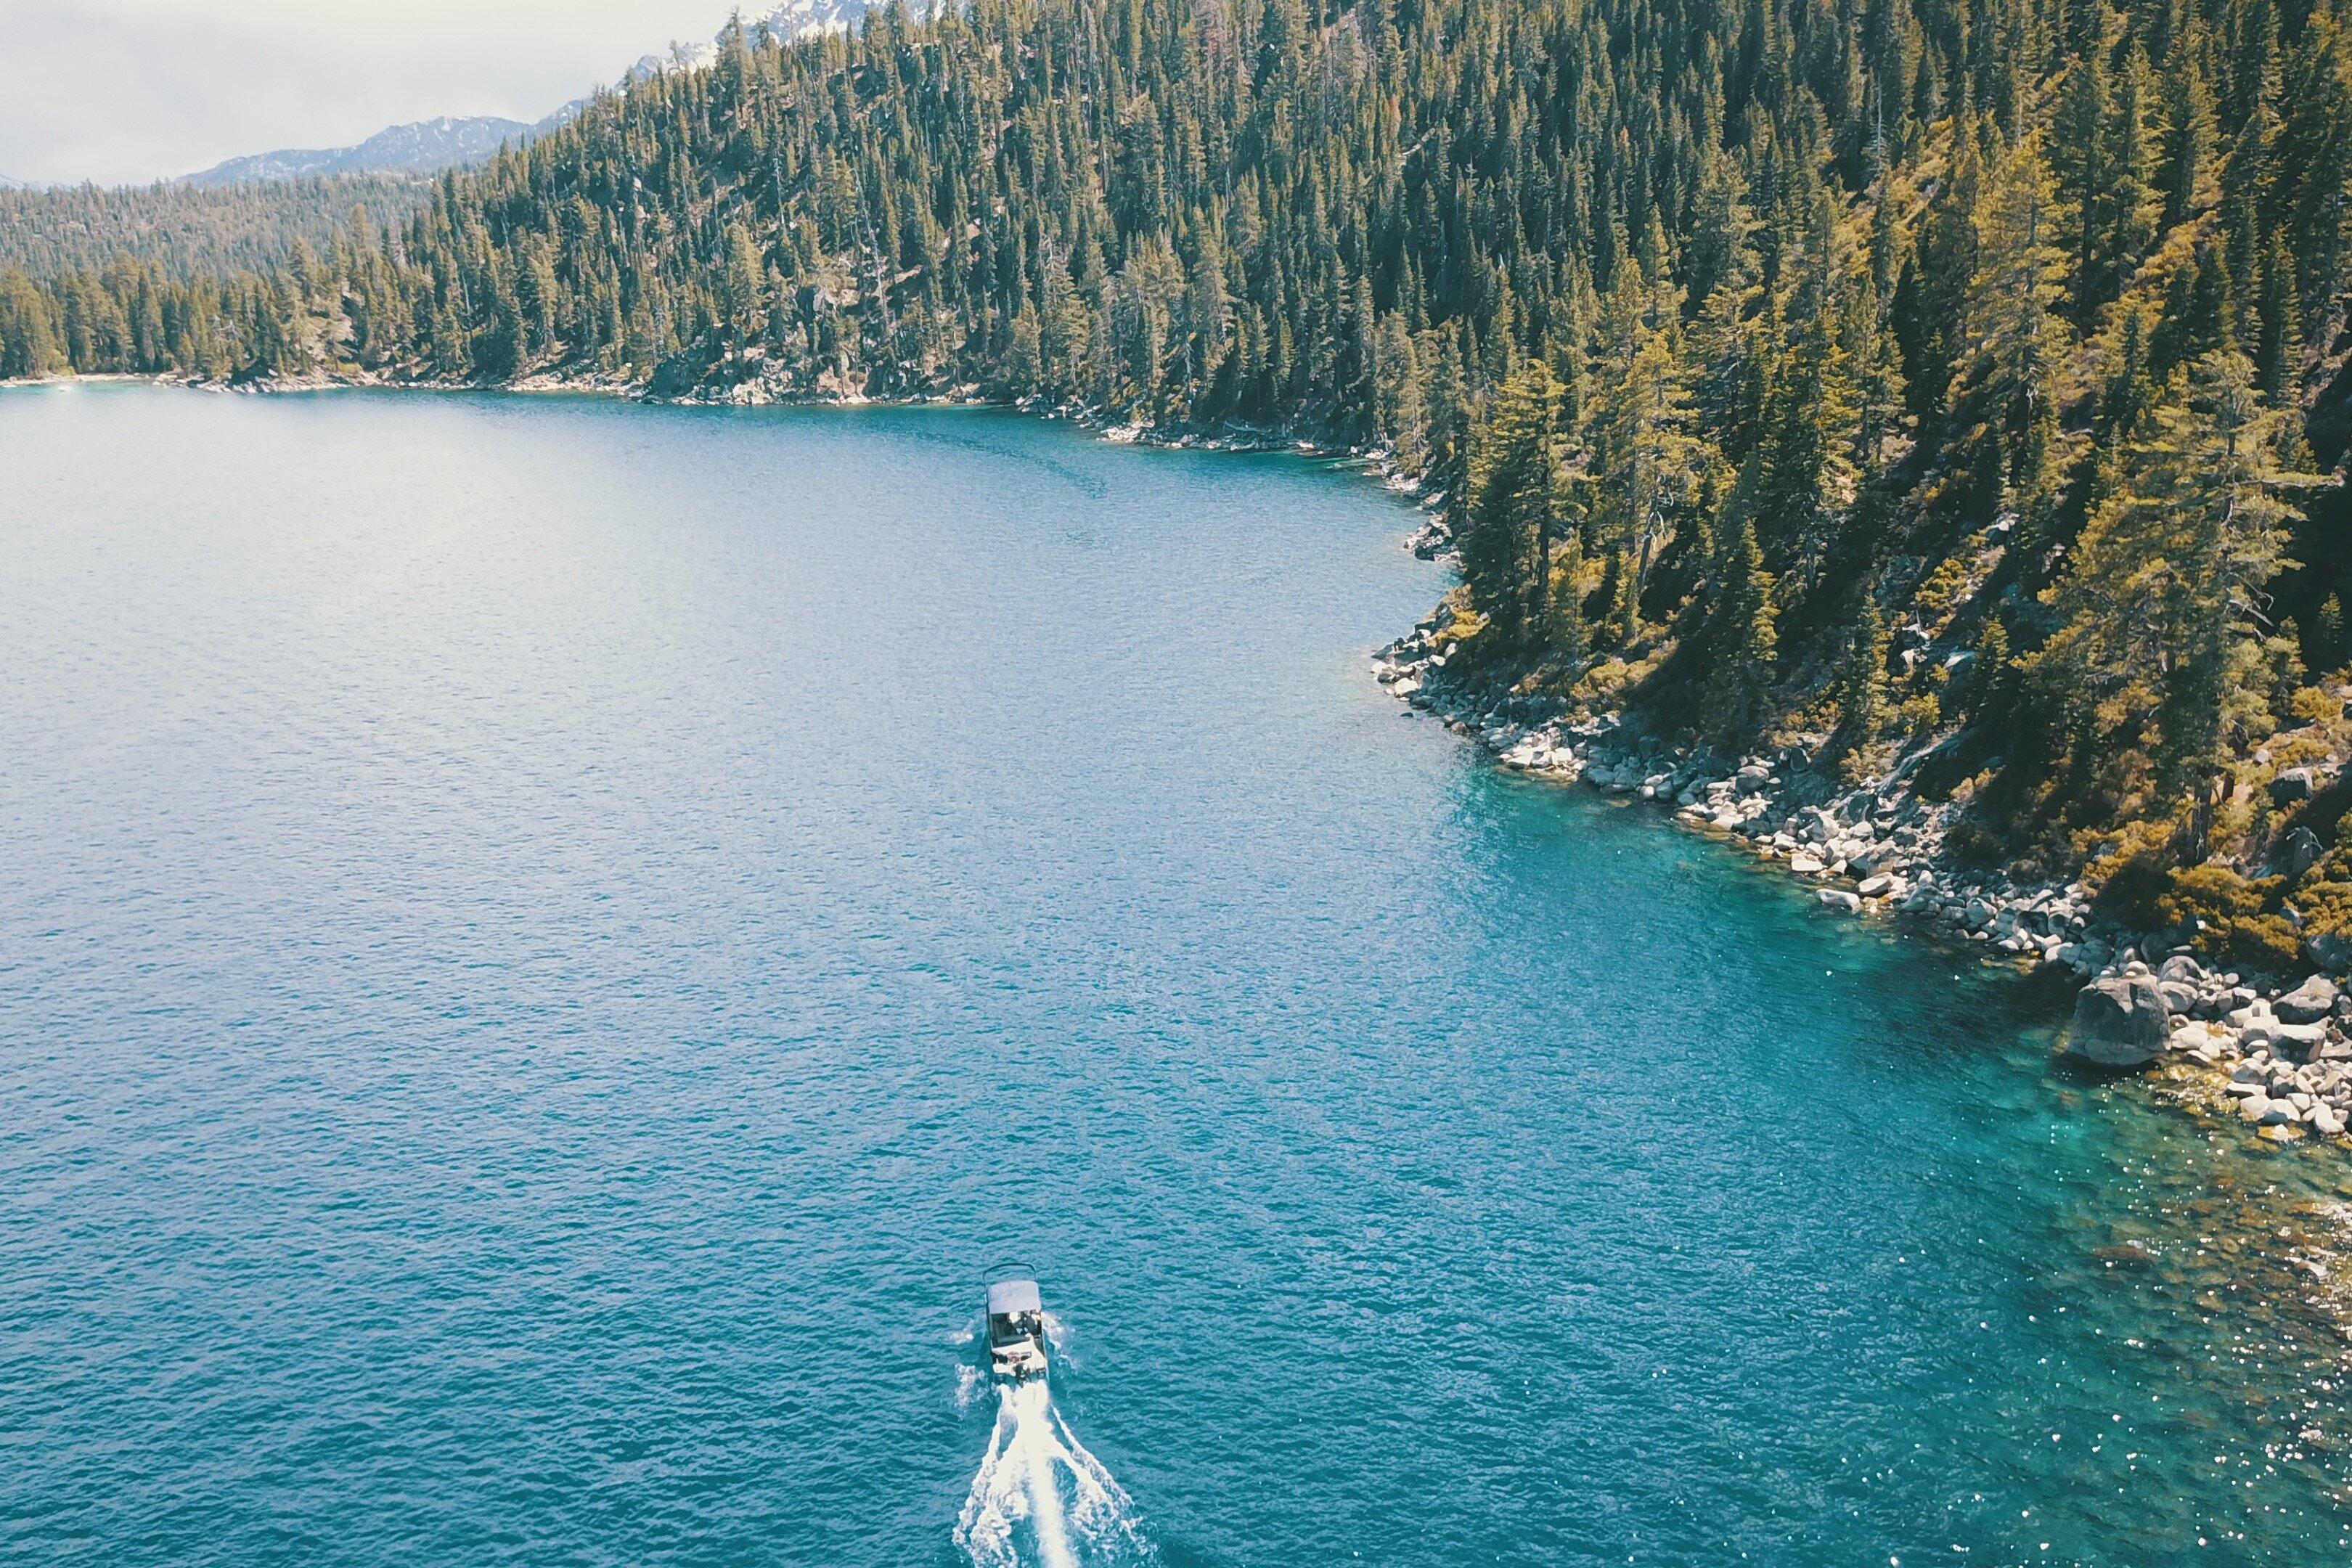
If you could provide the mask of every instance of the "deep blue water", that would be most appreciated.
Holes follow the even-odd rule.
[[[1034,1260],[1067,1336],[1052,1395],[1166,1564],[2323,1563],[2346,1554],[2344,1344],[2305,1298],[2342,1226],[2330,1161],[2260,1150],[2051,1058],[2051,994],[1884,930],[1850,925],[1648,811],[1511,778],[1380,693],[1365,656],[1425,610],[1445,580],[1398,547],[1413,517],[1360,479],[1296,458],[1138,451],[984,411],[678,411],[573,400],[362,395],[250,399],[100,386],[0,393],[0,1559],[47,1564],[944,1564],[994,1416],[969,1371],[981,1272],[1001,1254]]]

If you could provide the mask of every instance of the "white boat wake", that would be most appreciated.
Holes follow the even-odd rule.
[[[999,1388],[999,1409],[989,1446],[955,1529],[955,1540],[976,1568],[1106,1568],[1152,1563],[1156,1559],[1135,1521],[1130,1501],[1104,1467],[1078,1442],[1051,1401],[1049,1387],[1043,1380]]]

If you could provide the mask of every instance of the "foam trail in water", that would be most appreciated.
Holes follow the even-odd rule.
[[[1110,1568],[1114,1565],[1150,1563],[1153,1559],[1126,1495],[1102,1465],[1079,1444],[1053,1404],[1044,1381],[1000,1388],[998,1413],[989,1445],[955,1530],[956,1540],[976,1568],[1016,1568],[1033,1559],[1040,1568]],[[1024,1558],[1024,1543],[1034,1558]]]

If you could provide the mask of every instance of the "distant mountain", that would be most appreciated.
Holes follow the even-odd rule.
[[[443,117],[388,128],[354,145],[324,149],[283,150],[234,158],[173,183],[201,186],[284,181],[311,176],[355,174],[428,174],[485,162],[503,145],[519,144],[565,122],[588,100],[572,102],[535,123],[492,116]],[[745,21],[747,34],[764,28],[782,43],[821,33],[856,30],[869,14],[885,9],[887,0],[783,0],[764,16]],[[625,74],[631,82],[663,71],[707,65],[716,54],[713,43],[673,46],[667,53],[645,55]],[[908,0],[908,13],[919,17],[930,14],[938,0]],[[0,188],[11,188],[15,183],[0,179]]]
[[[354,145],[327,149],[284,150],[231,159],[204,171],[184,176],[180,183],[201,185],[279,181],[319,175],[377,173],[427,173],[484,161],[504,145],[525,140],[556,118],[539,125],[494,116],[445,117],[388,128]]]
[[[763,17],[745,21],[747,32],[763,26],[782,42],[789,42],[802,36],[831,31],[849,31],[859,27],[867,15],[887,9],[887,0],[783,0]],[[908,0],[908,14],[919,19],[934,10],[934,0]]]

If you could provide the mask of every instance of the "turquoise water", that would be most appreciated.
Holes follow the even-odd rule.
[[[1837,919],[1651,812],[1513,779],[1380,694],[1366,655],[1426,609],[1444,578],[1398,548],[1413,518],[1360,479],[1298,459],[1139,451],[983,411],[688,412],[570,400],[347,395],[254,400],[96,385],[0,393],[0,1557],[41,1564],[940,1564],[1057,1556],[1015,1463],[991,1472],[1016,1517],[961,1532],[992,1442],[1046,1464],[1066,1560],[1206,1564],[2327,1563],[2347,1551],[2344,1343],[2310,1300],[2342,1239],[2333,1162],[2220,1142],[2139,1086],[2074,1078],[2050,1058],[2048,992]],[[1064,1332],[1048,1408],[1005,1423],[972,1369],[981,1273],[1004,1254],[1033,1261]]]

